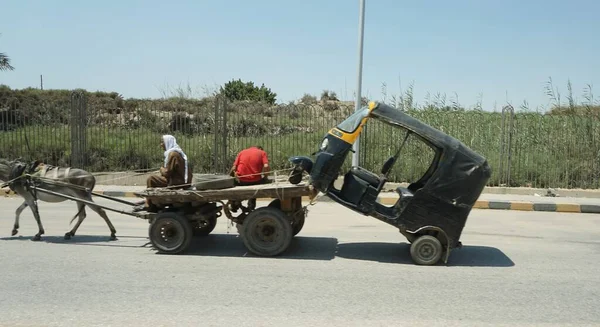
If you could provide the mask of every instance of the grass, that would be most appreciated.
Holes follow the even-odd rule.
[[[597,136],[600,132],[600,123],[597,119],[586,117],[545,115],[534,113],[516,113],[514,119],[510,163],[510,186],[585,188],[598,188],[598,163],[600,159],[600,143]],[[262,144],[268,152],[273,166],[277,169],[288,167],[287,159],[294,155],[309,155],[317,149],[325,132],[338,121],[316,119],[309,121],[298,118],[310,132],[270,133],[244,136],[228,135],[224,155],[222,134],[192,134],[180,131],[174,134],[194,164],[194,172],[215,172],[215,152],[220,154],[217,159],[217,170],[223,172],[230,166],[239,150],[254,144]],[[120,128],[88,127],[87,134],[86,160],[91,171],[113,171],[132,170],[158,167],[162,161],[162,153],[159,147],[160,132],[147,127]],[[502,139],[502,115],[498,113],[487,113],[472,111],[459,112],[425,111],[408,111],[413,116],[457,138],[476,151],[488,158],[493,170],[493,177],[489,185],[506,184],[508,169],[508,146],[502,151],[502,144],[508,145],[508,134]],[[58,126],[31,126],[17,130],[5,132],[0,142],[0,157],[27,157],[26,134],[32,154],[58,164],[69,165],[71,137],[68,127]],[[393,155],[402,138],[401,133],[378,122],[371,122],[361,140],[361,164],[374,171],[380,171],[380,165],[389,157]],[[398,164],[392,172],[390,178],[399,182],[415,179],[425,171],[433,154],[414,141],[403,152]],[[269,121],[265,119],[261,124],[279,124],[277,119]],[[289,124],[288,118],[282,117],[283,124]],[[260,117],[252,117],[253,121],[260,123]],[[499,170],[503,159],[504,171]]]

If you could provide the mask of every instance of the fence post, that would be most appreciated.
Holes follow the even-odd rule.
[[[213,133],[214,137],[213,152],[213,172],[217,172],[218,168],[218,155],[219,149],[218,150],[219,141],[218,143],[219,133],[219,109],[220,103],[221,101],[219,96],[215,96],[214,108],[214,112]]]
[[[228,102],[226,98],[223,98],[222,101],[221,111],[222,115],[222,123],[221,127],[222,139],[221,148],[222,152],[221,153],[222,167],[223,173],[227,173],[229,168],[229,163],[227,162],[228,156],[228,141],[227,116]]]
[[[71,142],[71,166],[81,168],[85,168],[87,163],[85,159],[86,159],[87,138],[86,137],[87,115],[87,101],[86,96],[83,91],[74,91],[71,95],[71,115],[70,120]]]
[[[506,184],[506,186],[510,186],[511,165],[512,151],[512,143],[514,128],[514,108],[510,105],[502,107],[502,112],[501,151],[500,155],[499,178],[499,184]]]
[[[227,157],[227,143],[228,139],[227,128],[227,100],[221,96],[217,96],[215,99],[214,132],[213,169],[215,173],[227,173],[228,168]]]

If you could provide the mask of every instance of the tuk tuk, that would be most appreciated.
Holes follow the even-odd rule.
[[[386,104],[373,102],[351,115],[327,133],[323,139],[318,151],[314,153],[315,159],[303,156],[289,158],[297,171],[308,172],[313,187],[336,202],[354,211],[377,219],[398,228],[410,243],[410,254],[414,263],[421,265],[435,265],[441,258],[446,264],[452,249],[461,247],[460,237],[468,216],[491,176],[491,171],[486,158],[475,152],[458,140]],[[378,175],[359,166],[352,166],[348,171],[340,172],[346,157],[352,150],[353,145],[370,119],[379,120],[394,127],[403,132],[403,138],[399,139],[397,152],[384,162]],[[433,150],[433,160],[424,174],[417,180],[404,187],[395,188],[399,198],[392,207],[378,203],[378,196],[388,179],[389,172],[398,160],[409,136],[420,141]],[[343,175],[342,186],[338,190],[333,183]]]

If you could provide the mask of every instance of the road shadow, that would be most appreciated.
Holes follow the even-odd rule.
[[[337,257],[341,258],[395,264],[402,264],[415,265],[410,256],[410,243],[383,243],[379,242],[349,243],[338,244],[338,239],[329,237],[317,237],[295,236],[286,251],[280,255],[270,258],[279,259],[316,260],[330,261]],[[186,252],[178,255],[187,256],[240,257],[261,258],[247,250],[242,240],[236,232],[231,234],[212,234],[202,237],[195,237]],[[440,261],[440,265],[460,267],[511,267],[516,264],[499,249],[493,247],[465,245],[461,248],[452,251],[447,265]],[[88,246],[100,246],[130,248],[152,248],[147,237],[139,236],[118,236],[118,241],[110,241],[109,235],[77,235],[66,241],[63,236],[43,236],[41,242],[56,244]],[[31,236],[15,236],[0,238],[5,241],[31,241]]]
[[[238,233],[232,234],[211,234],[207,236],[194,238],[187,251],[180,255],[212,256],[219,257],[251,257],[260,258],[260,256],[255,255],[248,251]],[[338,242],[336,238],[322,237],[311,237],[297,236],[292,239],[291,244],[285,252],[277,256],[270,258],[281,259],[320,260],[333,260],[335,257],[336,249]]]
[[[144,240],[144,237],[130,236],[117,236],[117,240],[110,240],[110,235],[76,235],[66,241],[63,236],[57,236],[51,235],[42,237],[40,241],[32,241],[33,235],[23,236],[25,235],[17,235],[19,236],[4,237],[0,238],[0,241],[26,241],[39,243],[39,242],[51,244],[82,245],[95,246],[104,246],[125,247],[130,248],[141,247],[138,245],[129,245],[119,242],[130,239]]]
[[[178,255],[185,256],[242,257],[262,258],[253,254],[247,250],[242,240],[236,232],[231,234],[211,234],[207,236],[199,237],[194,237],[187,251]],[[291,244],[285,252],[278,256],[271,258],[282,259],[321,260],[331,260],[335,259],[336,247],[338,243],[337,238],[296,236],[292,240]],[[55,244],[86,246],[114,247],[127,248],[144,248],[154,251],[148,237],[140,236],[117,236],[118,241],[111,241],[109,235],[77,235],[66,241],[63,236],[50,236],[43,236],[39,242]],[[23,241],[34,242],[30,239],[34,236],[21,236],[8,237],[0,238],[0,240],[11,241]]]
[[[410,244],[406,243],[388,243],[369,242],[365,243],[344,243],[337,246],[337,256],[342,258],[358,260],[373,261],[384,263],[405,264],[414,265],[410,255]],[[462,248],[452,250],[447,265],[440,261],[440,265],[452,266],[477,267],[511,267],[516,264],[499,249],[485,246],[466,246],[464,244]]]

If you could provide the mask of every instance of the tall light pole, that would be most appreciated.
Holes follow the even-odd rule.
[[[365,0],[359,0],[360,5],[359,16],[359,28],[358,51],[358,66],[357,87],[356,94],[355,111],[359,111],[361,107],[362,101],[361,91],[362,85],[363,42],[364,38],[364,18]],[[358,137],[353,145],[354,152],[352,158],[352,166],[359,166],[359,139]]]

